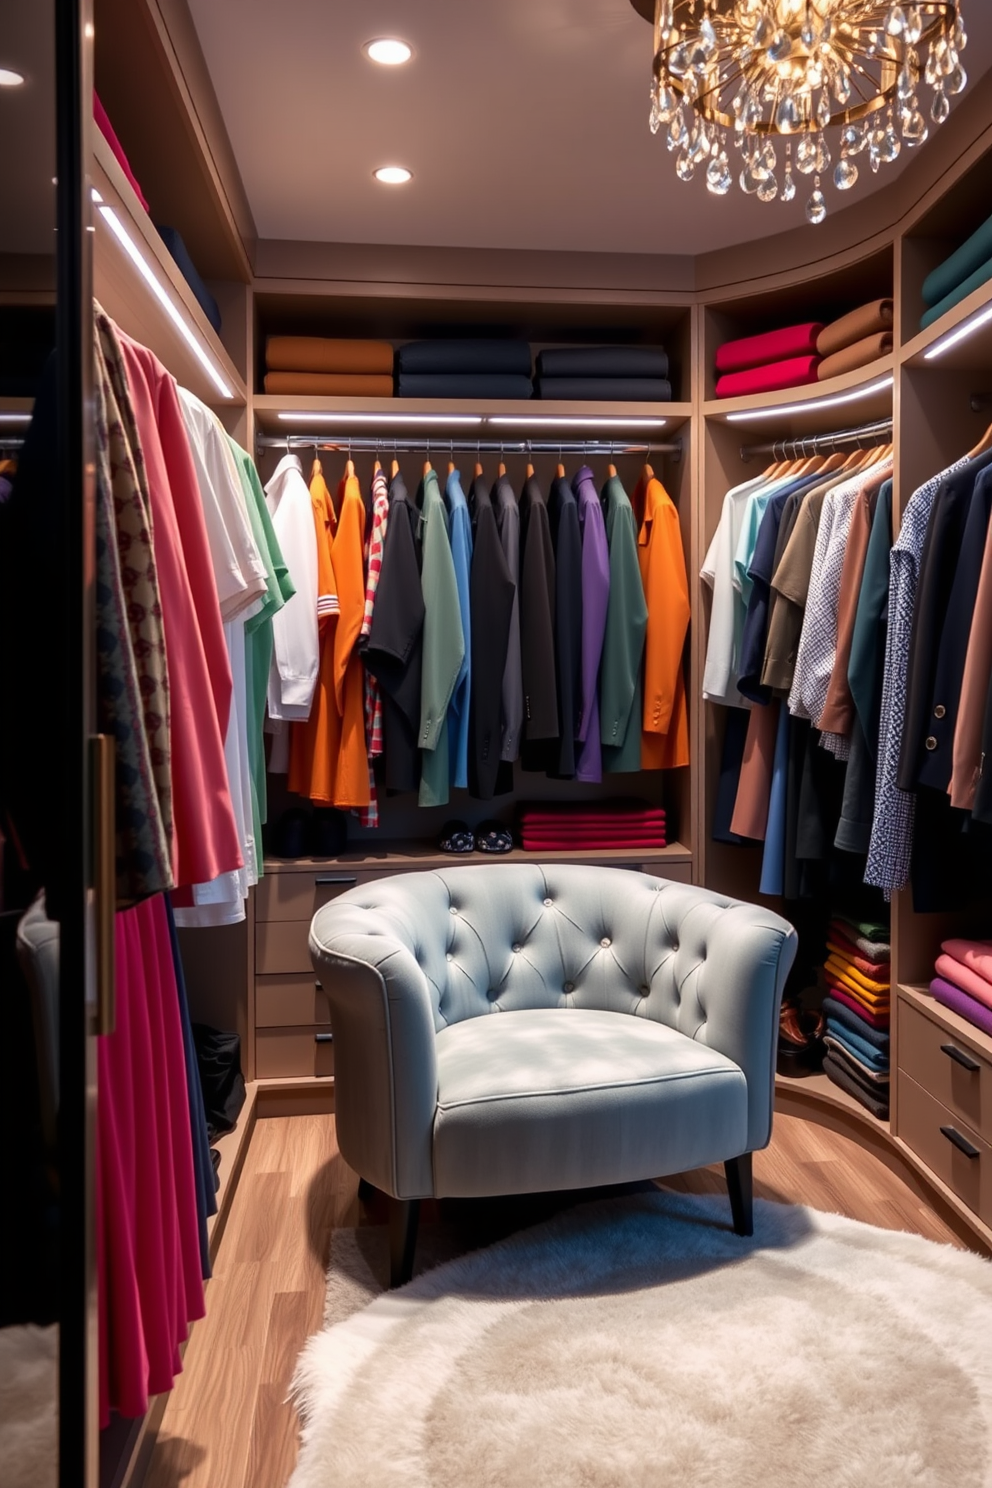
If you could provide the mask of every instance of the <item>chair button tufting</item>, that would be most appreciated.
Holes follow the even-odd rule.
[[[571,982],[566,982],[563,986],[563,991],[565,994],[569,994],[573,993],[574,989],[574,984]]]
[[[673,953],[678,952],[679,948],[679,943],[677,940],[673,940],[671,948]]]
[[[642,997],[647,997],[650,993],[650,986],[645,984],[640,987],[640,993]]]
[[[601,948],[609,948],[611,945],[611,940],[607,937],[603,937],[600,942]]]
[[[490,1001],[495,1001],[499,995],[499,990],[495,988],[489,988],[487,995]]]
[[[452,953],[446,953],[446,960],[450,963],[454,961],[454,957]]]
[[[543,901],[545,907],[552,907],[553,903],[552,898],[547,898]]]
[[[449,912],[452,916],[456,916],[458,913],[458,909],[453,905],[449,907]]]
[[[522,951],[522,946],[518,943],[514,943],[512,947],[513,954],[518,954]]]

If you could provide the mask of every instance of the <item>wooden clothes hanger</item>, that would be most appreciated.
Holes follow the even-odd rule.
[[[967,455],[967,459],[974,459],[992,449],[992,425],[990,425],[976,446]]]
[[[525,468],[525,479],[531,479],[534,475],[534,467],[532,463],[528,461]]]

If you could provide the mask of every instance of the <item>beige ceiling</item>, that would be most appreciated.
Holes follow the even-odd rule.
[[[0,89],[0,252],[49,255],[54,252],[55,194],[51,181],[55,171],[54,54],[54,0],[0,0],[0,66],[19,71],[26,80],[20,87]]]
[[[647,125],[651,29],[623,0],[318,0],[189,0],[261,238],[451,246],[675,253],[698,253],[767,235],[803,223],[804,177],[796,203],[764,205],[737,192],[722,200],[709,196],[701,179],[680,183],[661,137],[651,137]],[[992,4],[987,0],[962,0],[970,41],[965,59],[972,85],[992,64]],[[415,60],[401,68],[379,68],[362,55],[362,44],[380,35],[399,35],[415,46]],[[852,193],[827,195],[834,211],[893,179],[893,167],[873,178],[866,170]],[[403,187],[382,187],[371,178],[376,166],[399,163],[414,171],[414,181]],[[912,161],[905,150],[896,170]]]

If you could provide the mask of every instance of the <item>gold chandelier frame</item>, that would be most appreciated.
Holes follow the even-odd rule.
[[[830,40],[833,50],[849,67],[853,90],[862,95],[856,103],[832,114],[824,124],[807,113],[788,134],[777,126],[773,117],[758,119],[747,126],[753,135],[789,137],[820,133],[823,129],[859,121],[887,107],[896,94],[902,56],[890,46],[870,56],[859,34],[843,29]],[[717,34],[716,66],[721,75],[718,81],[704,93],[687,94],[681,79],[668,70],[668,57],[679,43],[677,39],[666,47],[662,44],[660,20],[664,0],[654,0],[654,44],[653,73],[655,84],[663,81],[708,122],[732,130],[736,119],[719,107],[719,101],[729,88],[766,83],[778,65],[756,57],[745,66],[737,62],[728,39],[721,44],[722,25],[730,19],[722,7],[708,12]],[[954,0],[924,0],[917,6],[928,17],[914,49],[921,47],[955,18]],[[675,0],[673,24],[694,20],[700,0]],[[869,21],[865,28],[882,32],[889,0],[877,0],[877,27]],[[638,13],[648,19],[651,0],[630,0]],[[793,54],[798,60],[810,54],[796,37]],[[801,88],[793,96],[799,101],[813,96]],[[871,96],[867,96],[857,79],[867,83]],[[734,0],[722,0],[726,9],[733,9]],[[872,62],[878,69],[877,77],[870,69]]]

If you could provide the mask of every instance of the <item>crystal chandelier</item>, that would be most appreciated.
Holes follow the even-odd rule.
[[[957,0],[924,0],[913,5],[874,0],[655,0],[654,58],[650,118],[652,134],[667,126],[667,145],[682,181],[703,173],[709,192],[726,196],[737,176],[741,190],[764,201],[792,201],[797,195],[796,173],[813,179],[805,215],[813,225],[822,222],[828,209],[821,182],[831,177],[837,190],[848,191],[859,177],[858,157],[865,157],[873,172],[927,139],[929,126],[921,104],[921,84],[930,90],[928,117],[937,125],[949,116],[949,97],[960,93],[968,82],[960,60],[967,41]]]

